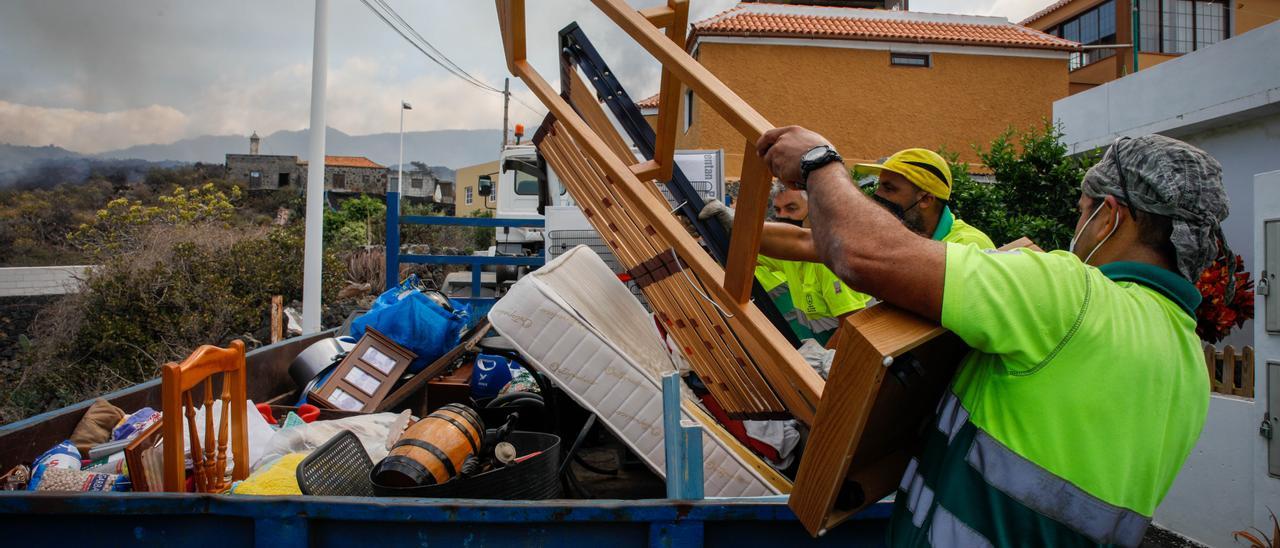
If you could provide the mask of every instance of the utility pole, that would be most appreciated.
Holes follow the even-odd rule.
[[[508,114],[510,98],[509,83],[509,77],[504,78],[504,100],[503,123],[502,141],[500,150],[506,146],[508,137]]]
[[[327,74],[327,30],[328,0],[315,0],[315,10],[309,140],[309,162],[307,171],[303,295],[303,316],[302,329],[304,334],[317,333],[321,328],[321,311],[323,248],[323,214],[326,128],[325,113]]]
[[[394,192],[399,196],[402,191],[403,167],[403,153],[404,131],[404,112],[407,110],[412,110],[411,104],[402,99],[400,111],[400,128],[399,149],[398,176]]]

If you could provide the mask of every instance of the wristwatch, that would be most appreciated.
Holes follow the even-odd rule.
[[[843,163],[843,159],[835,149],[835,148],[829,145],[818,145],[809,150],[802,156],[801,163],[801,179],[797,185],[799,189],[803,190],[807,188],[807,180],[810,173],[832,162],[839,162]]]

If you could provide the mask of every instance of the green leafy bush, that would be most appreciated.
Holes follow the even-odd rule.
[[[1026,236],[1046,250],[1066,249],[1073,234],[1078,214],[1077,205],[1080,182],[1088,168],[1098,160],[1094,153],[1071,157],[1061,139],[1061,129],[1047,121],[1018,134],[1011,128],[992,142],[989,149],[976,151],[984,164],[992,170],[996,183],[976,181],[970,174],[967,165],[956,161],[956,154],[941,153],[950,158],[953,175],[952,205],[957,215],[985,232],[999,245]]]

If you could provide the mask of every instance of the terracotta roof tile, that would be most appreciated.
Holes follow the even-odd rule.
[[[336,156],[326,155],[325,160],[326,166],[335,167],[375,168],[384,168],[386,167],[372,161],[365,157],[359,156]]]
[[[1057,10],[1071,3],[1074,0],[1060,0],[1053,3],[1020,22],[1019,24],[1024,26],[1044,17]]]
[[[748,36],[889,41],[1060,50],[1075,50],[1078,44],[1036,30],[1013,24],[1001,18],[848,8],[759,4],[740,4],[735,8],[694,24],[690,44],[699,36]]]
[[[655,94],[635,102],[636,106],[641,109],[651,109],[659,107],[659,94],[655,93]]]

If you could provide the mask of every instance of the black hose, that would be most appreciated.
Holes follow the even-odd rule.
[[[570,460],[574,458],[577,452],[590,430],[594,425],[596,421],[596,415],[590,413],[583,427],[579,432],[564,458],[560,466],[559,473],[563,475],[569,467]],[[591,469],[587,464],[583,466]],[[581,464],[581,460],[575,459]]]

